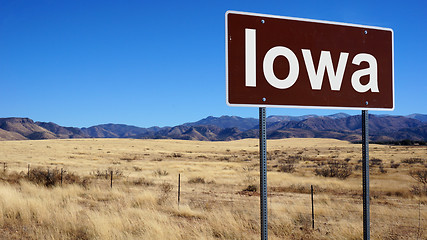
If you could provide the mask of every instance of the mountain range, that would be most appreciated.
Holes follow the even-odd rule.
[[[172,127],[156,127],[144,128],[122,124],[103,124],[86,128],[66,127],[50,122],[36,122],[28,118],[0,118],[0,140],[26,140],[80,138],[124,138],[147,139],[176,139],[212,141],[233,140],[258,137],[258,119],[252,118],[244,118],[236,116],[226,116],[216,117],[210,116],[195,122],[191,122]],[[361,140],[361,115],[352,116],[344,113],[338,113],[333,115],[323,116],[314,115],[294,116],[268,116],[267,121],[267,135],[269,139],[294,138],[331,138],[356,142]],[[407,140],[418,141],[427,141],[427,115],[421,114],[412,114],[407,116],[375,115],[369,115],[369,132],[371,141],[382,142]]]

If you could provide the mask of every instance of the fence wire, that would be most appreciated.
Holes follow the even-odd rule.
[[[404,210],[408,213],[412,212],[412,215],[417,215],[417,217],[413,217],[401,214],[379,213],[376,209],[381,206],[386,206],[380,203],[371,202],[371,225],[376,226],[385,225],[393,227],[408,228],[416,230],[427,230],[425,223],[427,218],[427,208],[425,204],[421,203],[402,203],[400,199],[390,197],[386,200],[392,207],[399,206],[400,210]],[[333,225],[330,220],[338,221],[351,217],[351,218],[358,217],[362,222],[362,196],[335,196],[326,200],[330,203],[322,203],[322,197],[329,196],[323,192],[315,195],[314,206],[315,223],[323,225]],[[273,195],[269,191],[269,210],[270,216],[276,214],[292,214],[296,215],[301,214],[306,215],[311,217],[311,203],[309,197],[311,193],[297,193],[303,195],[307,195],[307,200],[304,200],[305,204],[286,201],[281,202],[281,198],[286,197],[282,194]],[[2,173],[19,172],[26,174],[29,169],[39,168],[57,170],[62,168],[65,170],[72,169],[72,167],[57,165],[48,166],[40,164],[24,164],[21,162],[8,162],[6,163],[0,162],[0,177]],[[237,202],[247,202],[256,203],[260,200],[258,196],[243,196],[233,192],[219,192],[212,200],[200,198],[196,201],[205,203],[213,201],[234,204]],[[181,202],[184,198],[191,199],[197,198],[191,190],[186,190],[185,185],[181,187]],[[339,204],[360,204],[360,210],[339,208]],[[281,204],[286,204],[287,208],[281,212],[277,212],[271,205],[278,205]],[[398,223],[395,222],[396,219],[405,220]],[[228,195],[230,197],[221,197],[220,194]],[[292,209],[306,209],[297,211]],[[409,226],[408,221],[414,224]],[[209,192],[197,194],[210,194]],[[383,220],[388,218],[388,222]],[[317,208],[321,208],[320,212]],[[85,173],[90,175],[91,173]],[[320,199],[315,198],[320,197]]]

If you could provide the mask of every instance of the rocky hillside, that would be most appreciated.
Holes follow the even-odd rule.
[[[258,120],[253,118],[243,118],[235,116],[227,116],[215,117],[211,116],[196,122],[188,123],[172,127],[159,127],[143,128],[121,124],[104,124],[86,128],[64,127],[51,122],[35,122],[28,118],[0,118],[0,140],[11,140],[73,138],[126,138],[149,139],[178,139],[212,141],[233,140],[258,137]],[[352,141],[361,141],[361,119],[359,115],[352,116],[342,113],[326,116],[308,115],[296,117],[292,116],[271,116],[267,118],[267,134],[270,139],[290,138],[294,137],[303,138],[331,138]],[[415,141],[427,141],[427,122],[423,121],[427,115],[417,114],[407,116],[369,115],[369,128],[370,140],[382,142],[391,141],[398,141],[407,139]]]

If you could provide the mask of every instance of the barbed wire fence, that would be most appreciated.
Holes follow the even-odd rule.
[[[371,203],[371,227],[384,226],[411,229],[417,232],[417,236],[421,236],[422,232],[427,232],[427,208],[426,204],[420,201],[417,203],[402,203],[401,199],[388,197],[387,201],[390,206],[399,206],[405,209],[406,215],[402,214],[401,212],[393,214],[381,212],[376,208],[382,204],[373,202]],[[335,195],[329,198],[330,203],[319,203],[319,196],[327,196],[328,192],[322,192],[318,194],[314,194],[314,221],[316,226],[332,226],[338,221],[350,218],[358,218],[362,221],[362,205],[360,204],[360,210],[341,208],[338,206],[346,206],[350,204],[361,203],[362,199],[361,196],[339,196]],[[31,170],[36,169],[42,169],[46,170],[48,174],[61,174],[61,187],[62,185],[62,174],[67,173],[74,172],[72,167],[64,165],[58,165],[46,166],[46,164],[40,164],[17,162],[1,162],[2,172],[0,169],[0,182],[3,176],[10,173],[19,174],[24,177],[30,178]],[[294,202],[285,202],[288,206],[284,212],[275,212],[273,205],[283,204],[283,196],[269,189],[269,205],[270,218],[277,214],[291,214],[295,216],[303,215],[310,219],[313,213],[310,198],[310,191],[304,192],[299,192],[298,194],[306,195],[306,199],[303,204]],[[182,202],[185,197],[190,198],[198,197],[197,201],[206,203],[213,201],[232,204],[244,202],[250,202],[254,204],[260,200],[256,197],[244,197],[234,192],[227,193],[232,197],[224,197],[216,196],[211,200],[195,195],[193,191],[184,187],[178,182],[173,184],[179,184],[180,201]],[[106,183],[106,187],[112,188],[113,184],[113,170],[108,169],[82,173],[75,173],[82,175],[91,175],[101,180],[105,178]],[[117,174],[123,174],[122,170],[117,170]],[[180,177],[178,181],[182,180],[182,173]]]

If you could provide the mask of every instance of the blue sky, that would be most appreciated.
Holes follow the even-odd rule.
[[[145,127],[156,126],[172,126],[210,116],[235,115],[246,117],[258,117],[258,108],[228,107],[225,102],[225,49],[224,36],[225,28],[224,15],[227,10],[233,10],[323,20],[393,28],[395,40],[395,110],[391,112],[371,111],[376,114],[406,115],[413,113],[427,114],[427,27],[427,1],[240,1],[41,1],[17,1],[0,0],[0,117],[29,117],[36,121],[51,121],[64,126],[86,127],[104,123],[121,123]],[[312,114],[327,115],[339,112],[345,112],[354,115],[361,111],[319,110],[282,108],[278,109],[268,108],[267,115],[297,115]]]

